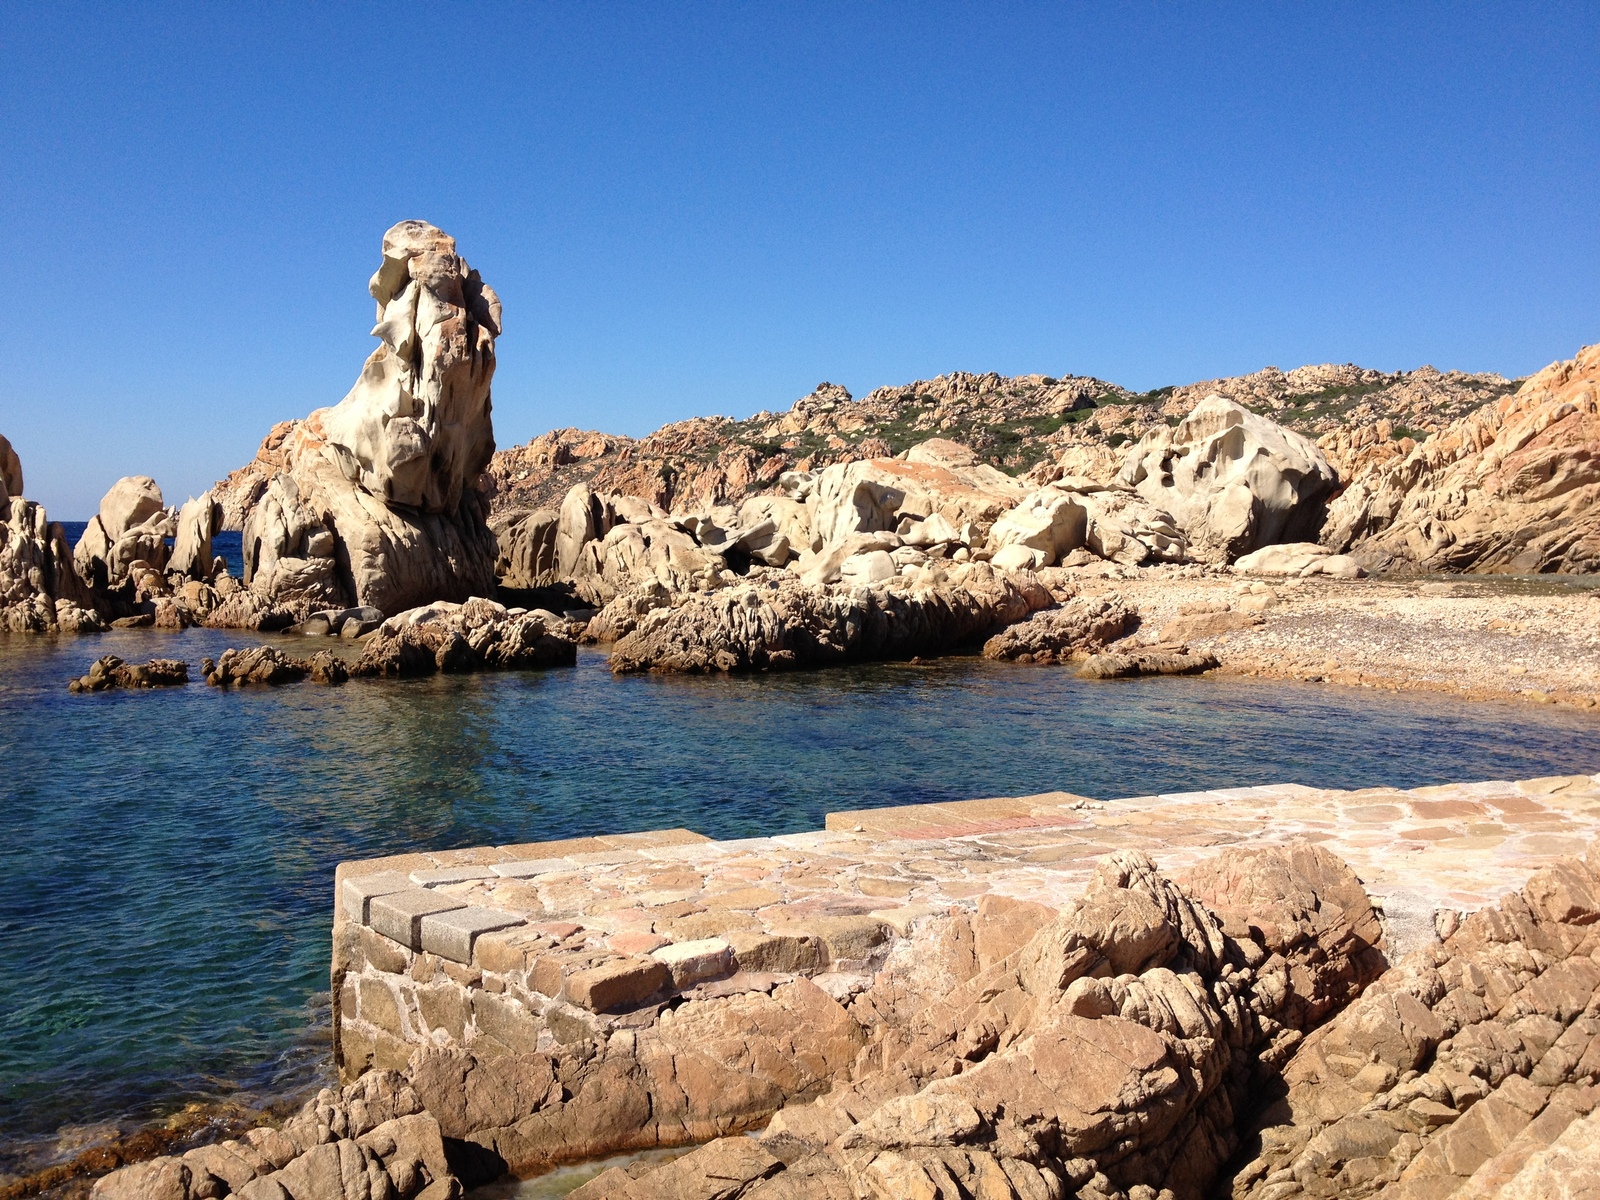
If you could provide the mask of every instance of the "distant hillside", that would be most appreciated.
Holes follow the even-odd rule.
[[[497,452],[488,470],[496,511],[552,506],[575,484],[642,497],[675,512],[692,512],[731,502],[771,486],[784,471],[815,469],[840,461],[900,453],[917,442],[939,435],[965,444],[1001,470],[1042,480],[1109,465],[1120,446],[1162,423],[1174,424],[1207,394],[1218,392],[1320,440],[1336,465],[1349,469],[1399,452],[1406,437],[1420,439],[1466,413],[1511,392],[1517,384],[1498,375],[1440,372],[1428,366],[1412,372],[1384,373],[1347,364],[1300,367],[1285,373],[1272,366],[1253,374],[1137,393],[1093,377],[1004,376],[958,372],[901,386],[878,388],[857,401],[841,386],[824,382],[784,413],[761,412],[744,421],[706,416],[670,424],[641,439],[570,428],[551,431],[525,444]]]

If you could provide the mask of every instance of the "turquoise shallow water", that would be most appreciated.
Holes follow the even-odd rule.
[[[761,678],[612,678],[600,653],[585,651],[572,671],[224,693],[198,685],[158,692],[71,696],[63,685],[98,655],[203,657],[244,641],[239,634],[194,629],[178,635],[134,630],[92,639],[0,638],[0,981],[0,1154],[67,1124],[147,1116],[192,1098],[281,1094],[316,1082],[326,1062],[326,988],[333,867],[339,860],[394,852],[683,825],[720,838],[816,828],[828,809],[1064,789],[1099,797],[1282,781],[1353,787],[1600,770],[1600,721],[1558,710],[1300,685],[1185,678],[1090,684],[1061,671],[954,658],[929,668],[889,665]]]

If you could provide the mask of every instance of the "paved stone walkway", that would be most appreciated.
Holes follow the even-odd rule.
[[[685,829],[405,855],[341,865],[342,914],[422,949],[421,930],[444,946],[463,945],[469,962],[473,939],[516,920],[603,955],[646,956],[669,944],[752,935],[835,918],[871,916],[902,934],[917,916],[954,905],[972,909],[985,893],[1061,907],[1078,896],[1099,857],[1119,849],[1141,849],[1165,871],[1179,871],[1227,845],[1311,838],[1352,864],[1382,908],[1397,950],[1426,941],[1457,912],[1485,907],[1519,886],[1534,869],[1559,857],[1584,852],[1600,834],[1600,777],[1568,776],[1517,782],[1481,782],[1412,789],[1325,790],[1290,784],[1098,801],[1061,793],[833,813],[822,831],[717,842]],[[361,898],[403,888],[391,904]],[[445,910],[464,906],[472,911],[444,921]],[[368,888],[355,881],[380,875]]]

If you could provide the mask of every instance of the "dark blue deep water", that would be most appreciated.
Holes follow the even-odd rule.
[[[572,671],[222,693],[198,684],[168,691],[73,697],[64,685],[97,655],[201,657],[242,642],[239,634],[193,629],[180,635],[138,630],[85,639],[0,636],[0,1134],[14,1143],[70,1124],[155,1114],[192,1098],[281,1094],[314,1080],[326,1059],[325,1010],[333,868],[338,861],[423,847],[440,848],[680,825],[721,837],[813,829],[829,809],[1063,789],[1099,797],[1284,781],[1349,787],[1600,771],[1600,721],[1558,710],[1300,685],[1185,678],[1090,684],[1061,671],[954,658],[929,668],[889,665],[765,678],[612,678],[600,654],[586,651]]]

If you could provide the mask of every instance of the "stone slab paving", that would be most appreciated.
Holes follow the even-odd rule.
[[[974,910],[985,895],[1062,907],[1080,894],[1099,858],[1118,849],[1141,849],[1165,871],[1180,871],[1230,845],[1312,839],[1351,863],[1383,910],[1394,949],[1403,950],[1448,930],[1456,914],[1493,904],[1548,861],[1585,851],[1600,834],[1600,776],[1566,776],[1517,782],[1491,781],[1411,789],[1331,790],[1284,784],[1097,801],[1065,792],[832,813],[820,831],[717,842],[683,829],[394,856],[341,865],[336,921],[354,920],[412,950],[429,948],[457,962],[469,961],[475,944],[503,952],[507,936],[558,948],[586,972],[614,970],[649,983],[669,973],[687,985],[725,970],[759,970],[806,955],[807,940],[825,942],[832,971],[869,958],[875,938],[904,934],[920,916],[957,907]],[[617,988],[595,975],[563,994],[615,998]]]

